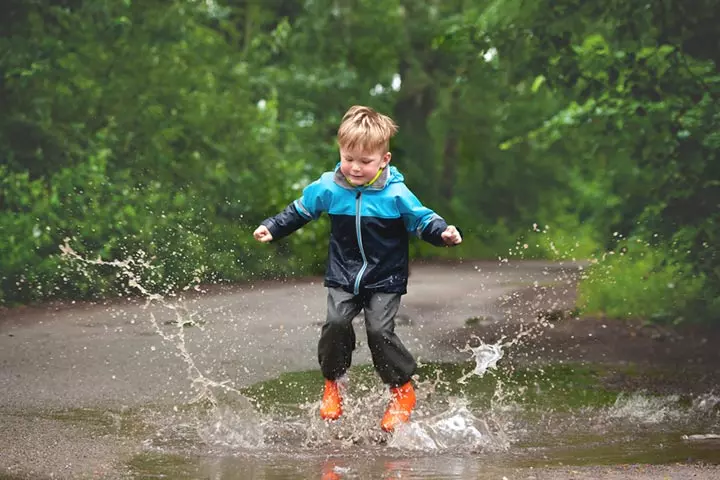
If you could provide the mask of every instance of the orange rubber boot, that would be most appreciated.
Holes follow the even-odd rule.
[[[400,424],[409,421],[413,409],[416,403],[416,398],[414,389],[410,381],[407,383],[399,387],[393,387],[390,389],[392,397],[390,404],[387,409],[382,420],[381,425],[382,431],[391,432]]]
[[[342,480],[340,473],[335,471],[335,462],[324,464],[322,472],[321,480]]]
[[[337,420],[342,414],[342,400],[337,381],[329,380],[326,379],[324,393],[320,410],[320,415],[323,420]]]

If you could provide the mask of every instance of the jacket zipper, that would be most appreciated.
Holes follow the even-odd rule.
[[[356,197],[356,233],[358,242],[358,246],[360,251],[363,262],[363,264],[359,271],[355,281],[354,290],[355,295],[359,295],[360,283],[363,275],[368,265],[362,241],[361,226],[361,207],[362,203],[361,196],[362,192],[358,190]]]

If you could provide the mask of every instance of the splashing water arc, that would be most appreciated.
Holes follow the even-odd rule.
[[[385,442],[385,438],[378,434],[376,426],[377,411],[383,408],[388,400],[384,392],[378,389],[364,392],[364,398],[348,396],[345,400],[346,405],[355,405],[347,408],[350,432],[337,428],[329,430],[325,424],[316,421],[317,402],[310,402],[302,407],[305,416],[310,419],[310,425],[261,415],[243,393],[230,385],[230,380],[214,380],[204,375],[187,348],[186,331],[188,327],[205,328],[183,302],[182,296],[176,297],[171,301],[143,285],[140,272],[154,268],[142,251],[136,257],[120,260],[86,259],[75,251],[67,238],[60,248],[63,255],[83,267],[103,265],[115,268],[145,300],[144,307],[154,330],[185,364],[188,379],[195,393],[189,404],[208,404],[210,411],[185,415],[174,415],[172,423],[163,422],[155,438],[144,441],[147,447],[163,445],[168,437],[191,437],[215,447],[258,449],[267,447],[266,437],[276,437],[282,430],[288,439],[297,437],[297,432],[288,435],[287,429],[308,430],[305,443],[309,445],[327,443],[328,430],[333,438],[344,439],[350,444]],[[401,450],[440,451],[461,447],[473,451],[491,448],[497,450],[508,449],[507,437],[493,433],[487,422],[476,417],[469,411],[467,400],[455,399],[444,410],[435,412],[420,420],[411,422],[390,439],[387,445]],[[503,356],[502,344],[483,344],[466,348],[476,363],[476,368],[457,381],[465,384],[470,376],[482,376],[490,369],[497,368],[497,363]],[[159,306],[171,312],[176,319],[172,322],[159,322],[150,306]],[[230,408],[218,399],[218,392],[234,395],[234,407]],[[200,291],[199,284],[195,284],[180,289]],[[237,400],[241,400],[243,408],[238,411]],[[91,273],[82,267],[82,272],[90,277]],[[368,411],[367,405],[375,406],[374,411]]]

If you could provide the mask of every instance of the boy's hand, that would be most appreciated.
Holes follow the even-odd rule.
[[[253,237],[257,240],[263,243],[267,243],[273,240],[273,236],[265,225],[261,225],[253,232]]]
[[[460,233],[455,226],[451,225],[446,228],[446,229],[441,235],[441,237],[445,243],[445,244],[449,246],[461,244],[462,240]]]

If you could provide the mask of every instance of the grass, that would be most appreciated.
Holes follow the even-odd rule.
[[[132,472],[134,478],[162,478],[185,479],[199,478],[203,477],[197,459],[188,457],[181,455],[158,452],[143,452],[132,457],[127,465]]]
[[[587,275],[580,283],[578,289],[578,304],[586,314],[604,314],[613,318],[640,318],[658,322],[680,322],[686,320],[682,315],[689,305],[690,299],[698,298],[703,287],[703,280],[691,274],[692,268],[679,259],[672,258],[670,254],[659,248],[653,248],[637,242],[627,241],[619,251],[607,255],[590,268]]]
[[[551,365],[540,369],[517,369],[513,371],[499,371],[495,374],[488,374],[483,377],[470,377],[465,384],[457,383],[459,379],[475,365],[468,364],[431,363],[418,367],[417,376],[420,384],[438,379],[433,390],[442,397],[463,396],[474,406],[488,408],[501,387],[505,400],[519,403],[527,407],[550,408],[557,410],[566,410],[588,406],[603,406],[613,404],[618,394],[605,388],[601,379],[608,373],[600,367],[564,364]],[[301,405],[318,400],[322,394],[323,379],[319,371],[288,372],[274,379],[252,385],[243,391],[261,411],[293,411]],[[351,390],[360,395],[367,389],[381,385],[371,366],[351,367],[349,373]]]

